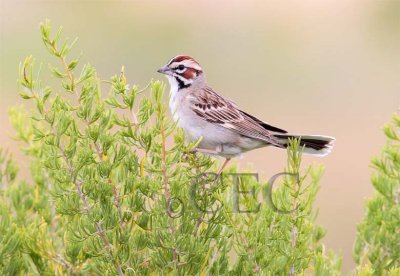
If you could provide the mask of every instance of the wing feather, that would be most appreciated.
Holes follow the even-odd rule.
[[[252,138],[258,139],[277,146],[281,146],[272,132],[264,127],[268,125],[260,120],[238,109],[236,105],[232,102],[223,98],[213,91],[211,88],[208,87],[203,89],[193,97],[191,101],[192,109],[199,117],[209,122],[221,125],[221,126],[236,132],[241,135]],[[273,129],[277,130],[277,132],[285,132],[282,130],[269,126]]]

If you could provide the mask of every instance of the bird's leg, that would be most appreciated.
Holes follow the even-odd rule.
[[[219,178],[222,173],[223,170],[231,159],[232,158],[225,158],[225,160],[222,165],[219,169],[216,175],[213,183],[215,184],[216,182]]]
[[[217,155],[223,151],[223,145],[218,145],[215,150],[209,149],[197,148],[192,151],[192,152],[196,153],[197,152],[208,154],[215,154]],[[230,160],[232,158],[225,158],[224,162],[220,168],[219,169],[214,179],[214,183],[213,181],[214,185],[219,178],[222,173],[223,170],[226,166]]]

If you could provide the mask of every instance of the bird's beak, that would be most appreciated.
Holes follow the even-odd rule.
[[[172,75],[172,70],[166,65],[157,70],[157,72],[167,75]]]

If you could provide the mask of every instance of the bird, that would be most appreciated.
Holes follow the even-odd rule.
[[[201,141],[194,151],[210,155],[220,156],[225,158],[215,177],[219,177],[223,170],[231,159],[251,150],[271,146],[284,149],[288,147],[289,139],[300,139],[299,143],[303,153],[318,156],[325,156],[331,152],[335,138],[330,136],[320,135],[308,135],[294,134],[265,122],[245,111],[232,101],[215,92],[208,84],[203,69],[195,59],[187,55],[179,55],[174,57],[166,64],[157,71],[167,77],[170,87],[169,107],[174,120],[184,131],[189,141]]]

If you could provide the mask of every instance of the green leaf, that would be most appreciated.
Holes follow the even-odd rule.
[[[49,68],[51,72],[53,75],[54,76],[57,78],[66,78],[67,75],[63,73],[60,72],[59,69],[56,68],[49,64]]]
[[[71,71],[78,65],[79,61],[79,59],[74,59],[76,60],[72,60],[68,66],[68,70]]]
[[[23,99],[31,99],[35,97],[33,96],[29,93],[28,92],[24,92],[20,91],[19,94]]]
[[[125,108],[127,107],[120,103],[119,103],[117,99],[114,97],[110,97],[112,98],[108,98],[105,100],[105,104],[106,103],[111,106],[117,108]]]

